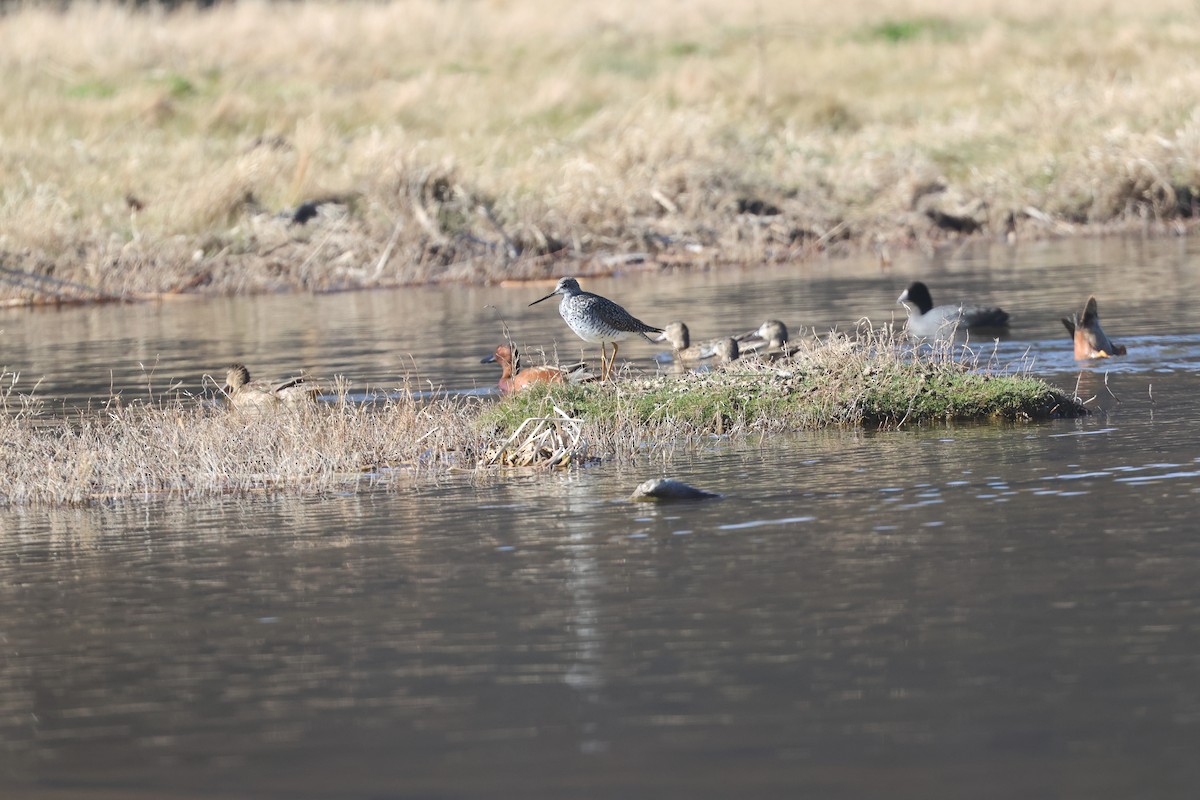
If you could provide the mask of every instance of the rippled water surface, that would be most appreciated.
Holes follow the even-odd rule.
[[[994,350],[999,363],[1031,357],[1036,374],[1093,400],[1098,413],[1082,420],[874,432],[833,431],[735,443],[717,439],[682,445],[651,460],[553,475],[457,476],[360,495],[250,498],[83,509],[0,510],[0,796],[44,798],[724,797],[1191,797],[1200,774],[1193,746],[1200,729],[1200,537],[1196,534],[1200,481],[1200,313],[1195,308],[1200,248],[1186,241],[1094,242],[964,252],[938,261],[905,260],[886,273],[867,263],[585,281],[654,324],[682,317],[701,335],[747,329],[769,315],[824,331],[864,316],[885,322],[907,280],[925,278],[939,301],[971,296],[1000,303],[1014,313],[1013,333]],[[5,362],[62,404],[186,383],[239,357],[271,374],[294,367],[350,375],[364,386],[398,385],[404,372],[455,391],[489,387],[496,376],[477,361],[499,341],[501,313],[525,346],[579,353],[550,304],[524,308],[546,290],[449,288],[315,297],[286,297],[0,314]],[[1127,358],[1079,368],[1059,320],[1093,291],[1110,335],[1131,349]],[[650,506],[621,501],[641,479],[666,474],[724,494],[705,503]],[[654,370],[654,347],[630,343],[633,369]]]
[[[256,377],[286,376],[302,370],[328,378],[343,374],[361,389],[392,389],[409,380],[409,387],[469,391],[495,386],[498,367],[478,363],[504,340],[505,324],[531,364],[556,353],[563,359],[598,358],[597,348],[577,340],[557,316],[556,299],[531,307],[553,284],[513,287],[417,287],[375,292],[182,300],[147,304],[56,309],[0,309],[0,365],[20,373],[22,384],[54,404],[84,405],[103,401],[113,392],[137,398],[175,386],[194,393],[205,390],[204,375],[221,376],[230,361],[244,361]],[[849,329],[863,317],[878,324],[905,319],[895,299],[912,279],[926,280],[937,304],[970,300],[1000,305],[1012,313],[1011,335],[1002,342],[998,355],[1011,361],[1027,353],[1037,358],[1039,373],[1077,372],[1060,318],[1082,307],[1089,293],[1097,294],[1105,327],[1114,339],[1130,346],[1131,358],[1102,365],[1105,370],[1193,368],[1200,356],[1200,240],[1107,240],[973,248],[934,259],[908,254],[884,272],[875,261],[829,261],[809,265],[688,272],[633,273],[619,278],[582,279],[583,288],[612,297],[652,325],[683,319],[697,339],[748,331],[767,317],[783,319],[791,331]],[[654,371],[657,346],[632,340],[620,348],[630,370]]]

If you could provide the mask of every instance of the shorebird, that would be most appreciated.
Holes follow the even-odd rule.
[[[515,348],[502,344],[495,349],[494,353],[482,359],[480,363],[499,363],[503,369],[498,385],[500,393],[506,395],[519,391],[534,383],[559,383],[568,382],[575,383],[589,380],[595,376],[585,370],[583,363],[564,367],[546,365],[521,368],[519,352]]]
[[[970,330],[987,329],[997,332],[1007,329],[1009,314],[999,308],[967,304],[934,306],[929,290],[922,281],[912,282],[896,301],[905,307],[908,315],[908,334],[915,338],[950,338],[959,327]]]
[[[788,332],[786,326],[781,320],[771,319],[766,321],[756,330],[738,337],[739,348],[741,352],[757,352],[768,358],[776,358],[790,356],[797,348],[788,345]]]
[[[1062,319],[1074,342],[1074,356],[1076,360],[1103,358],[1118,355],[1125,355],[1127,351],[1126,347],[1112,342],[1100,326],[1096,300],[1094,296],[1088,299],[1082,314],[1073,313],[1071,317]]]
[[[719,348],[729,348],[721,338],[692,344],[690,340],[690,334],[687,325],[680,321],[675,321],[668,324],[660,335],[653,339],[657,342],[667,341],[671,346],[673,358],[679,362],[694,362],[721,355]]]
[[[618,349],[618,343],[632,336],[640,336],[653,343],[648,333],[662,333],[662,329],[649,326],[634,317],[620,305],[599,295],[582,291],[576,279],[572,277],[564,277],[559,280],[555,290],[546,296],[533,302],[530,306],[544,301],[556,295],[561,295],[559,310],[561,316],[574,333],[584,341],[601,344],[601,381],[607,380],[611,375]],[[610,342],[613,346],[612,357],[606,362],[606,346]]]
[[[221,391],[234,407],[275,407],[281,405],[295,406],[314,401],[320,392],[319,388],[302,377],[292,378],[276,384],[272,384],[264,381],[251,381],[249,370],[241,363],[234,363],[227,368],[226,381]]]

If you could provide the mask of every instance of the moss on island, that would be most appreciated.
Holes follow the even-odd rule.
[[[843,347],[827,346],[803,358],[777,362],[742,361],[706,372],[627,379],[610,383],[542,384],[508,397],[482,415],[481,420],[501,432],[513,432],[526,418],[548,416],[556,409],[609,435],[630,434],[639,439],[658,436],[769,432],[839,426],[887,428],[930,422],[1048,419],[1088,414],[1080,400],[1028,374],[994,374],[970,368],[956,361],[923,357],[899,358],[881,351],[852,359]]]
[[[1087,414],[1080,400],[1022,372],[996,372],[976,365],[965,348],[917,349],[869,332],[863,337],[832,336],[801,341],[789,358],[774,361],[749,358],[705,372],[618,378],[605,383],[541,384],[496,402],[463,395],[426,396],[401,391],[376,404],[351,403],[343,385],[335,401],[255,410],[220,406],[207,399],[185,396],[126,405],[115,397],[104,411],[60,418],[44,414],[40,400],[16,392],[15,379],[0,392],[0,436],[9,446],[0,449],[0,506],[89,505],[142,497],[209,497],[232,493],[347,491],[438,479],[449,472],[504,466],[567,467],[589,462],[633,458],[693,436],[715,434],[737,436],[834,426],[896,427],[933,421],[1031,420]]]

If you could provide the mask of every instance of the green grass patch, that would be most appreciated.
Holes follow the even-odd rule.
[[[649,80],[658,73],[660,65],[658,56],[630,40],[623,40],[613,45],[599,50],[591,54],[586,62],[588,72],[597,75],[615,75],[641,81]]]
[[[560,103],[547,107],[525,117],[524,124],[532,129],[545,131],[557,135],[564,135],[576,129],[604,107],[598,99],[590,98],[581,99],[577,98],[568,103]],[[504,125],[497,125],[496,132],[503,132],[506,127],[511,127],[511,122]]]
[[[931,160],[945,171],[948,177],[954,180],[967,179],[974,171],[1002,162],[1012,156],[1020,144],[1007,137],[991,135],[965,138],[929,148],[928,155]]]
[[[137,496],[213,496],[265,490],[324,491],[375,487],[397,468],[411,475],[506,466],[554,468],[643,456],[648,450],[671,447],[683,439],[706,435],[760,435],[833,426],[888,428],[947,421],[1034,420],[1087,414],[1080,400],[1024,374],[990,374],[975,367],[969,352],[948,347],[916,350],[884,333],[866,330],[861,337],[833,336],[801,340],[790,357],[769,363],[754,356],[707,372],[618,378],[606,383],[538,385],[493,404],[480,404],[476,398],[399,396],[380,405],[349,402],[343,381],[333,387],[341,401],[270,410],[221,407],[197,397],[174,394],[145,403],[111,398],[104,412],[57,420],[45,415],[41,399],[17,392],[17,376],[0,374],[0,438],[10,445],[0,450],[0,506],[90,504]]]
[[[955,42],[965,38],[966,31],[963,26],[941,17],[915,17],[907,19],[889,19],[864,27],[858,36],[865,41],[878,41],[896,45],[923,39],[941,42]]]
[[[698,42],[682,40],[680,41],[672,42],[667,45],[664,51],[667,56],[673,58],[685,58],[703,54],[703,48]]]
[[[906,422],[1042,419],[1058,416],[1077,416],[1084,413],[1079,402],[1041,380],[1025,376],[987,375],[974,372],[953,373],[931,370],[925,373],[893,374],[885,380],[865,386],[860,409],[863,424],[890,426]]]
[[[67,87],[65,93],[69,98],[86,99],[103,99],[112,97],[116,94],[117,88],[114,84],[101,80],[88,80]]]
[[[552,416],[557,408],[574,419],[581,419],[607,434],[623,433],[641,440],[668,430],[681,435],[720,434],[740,431],[766,432],[840,426],[891,427],[934,422],[999,420],[1034,420],[1087,414],[1080,401],[1038,379],[1026,375],[992,374],[969,367],[954,359],[949,351],[923,353],[844,340],[812,340],[790,359],[767,363],[749,359],[709,372],[572,385],[541,385],[509,397],[482,414],[480,423],[502,434],[512,433],[528,417]]]
[[[164,82],[171,97],[175,99],[183,99],[196,95],[199,91],[195,83],[183,75],[173,73],[165,77]]]

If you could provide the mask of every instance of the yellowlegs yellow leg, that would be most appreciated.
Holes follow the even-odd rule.
[[[661,329],[647,325],[634,317],[620,305],[604,297],[581,290],[577,280],[571,276],[560,279],[554,291],[542,298],[533,302],[531,306],[557,295],[561,296],[559,312],[564,321],[578,337],[588,342],[601,344],[601,381],[607,380],[612,372],[617,354],[619,342],[632,336],[640,336],[648,341],[654,341],[646,334],[661,333]],[[611,358],[606,361],[607,352],[606,347],[610,342],[613,347]]]

